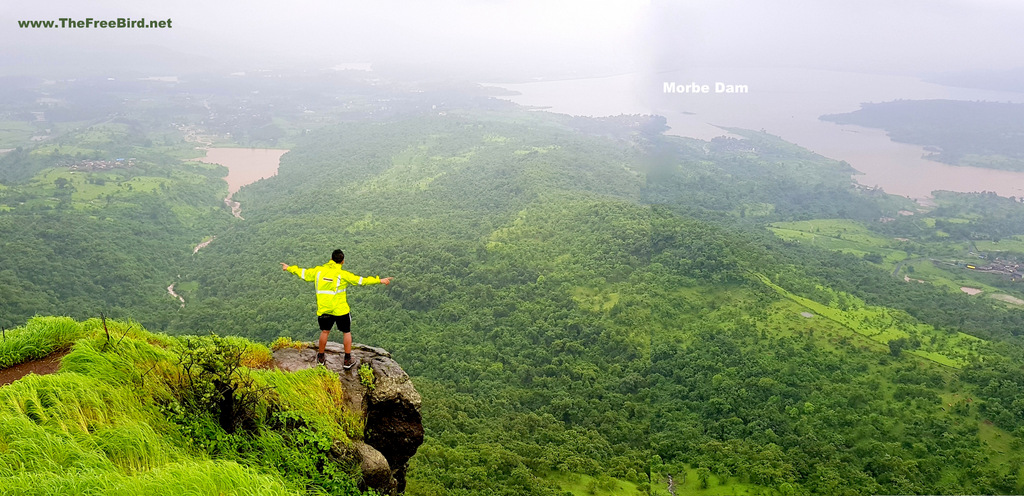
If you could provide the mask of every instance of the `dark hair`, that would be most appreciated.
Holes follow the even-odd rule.
[[[341,264],[344,260],[344,254],[342,250],[338,249],[337,249],[332,252],[331,259],[336,263]]]

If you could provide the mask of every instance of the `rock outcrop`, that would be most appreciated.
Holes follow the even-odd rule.
[[[365,422],[365,439],[355,441],[352,446],[336,445],[333,450],[338,457],[358,460],[363,475],[361,489],[372,488],[383,494],[394,495],[404,492],[406,471],[410,460],[422,442],[424,433],[420,411],[421,400],[408,375],[386,350],[359,344],[353,344],[352,356],[356,363],[350,370],[343,370],[343,347],[340,343],[329,342],[326,349],[326,367],[337,373],[344,389],[346,406],[352,411],[363,415]],[[275,365],[282,370],[293,371],[315,366],[316,344],[304,349],[284,348],[274,352]],[[368,364],[374,375],[373,387],[369,388],[361,383],[358,371],[361,364]]]

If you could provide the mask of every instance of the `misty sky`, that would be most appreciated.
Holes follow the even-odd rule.
[[[117,0],[0,3],[0,46],[11,64],[60,60],[55,52],[83,52],[77,58],[97,57],[97,64],[111,63],[99,56],[125,50],[154,50],[157,46],[209,61],[216,67],[238,69],[285,65],[325,67],[341,62],[397,63],[431,68],[439,74],[469,70],[479,74],[521,71],[526,75],[578,73],[584,75],[680,69],[689,66],[753,67],[792,66],[866,72],[922,73],[971,69],[1007,69],[1024,66],[1024,37],[1016,32],[1024,22],[1024,2],[1009,0],[687,0],[672,1],[603,0],[445,0],[357,2],[346,1],[192,0],[161,3]],[[18,19],[56,19],[62,17],[174,19],[172,30],[34,30],[17,28]]]

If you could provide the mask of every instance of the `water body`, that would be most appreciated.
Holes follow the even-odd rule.
[[[236,218],[244,220],[241,214],[241,204],[233,200],[233,196],[241,187],[259,180],[277,175],[281,156],[289,150],[273,149],[239,148],[207,148],[205,157],[192,159],[200,162],[216,164],[227,167],[229,172],[226,178],[229,188],[229,195],[223,200]],[[181,308],[185,308],[185,301],[183,297],[174,291],[175,282],[166,288],[168,294],[181,302]],[[197,254],[200,250],[208,246],[215,240],[217,236],[212,236],[199,243],[193,250],[193,255]]]
[[[229,195],[224,200],[225,205],[230,209],[234,217],[244,220],[241,214],[241,206],[239,202],[233,200],[233,196],[241,187],[261,179],[271,177],[277,173],[281,156],[289,150],[277,149],[237,148],[206,148],[206,157],[197,159],[197,161],[222,165],[229,169],[229,174],[225,179],[229,187]]]
[[[820,115],[856,111],[863,102],[880,102],[901,99],[951,99],[1024,103],[1024,94],[950,87],[929,83],[910,77],[798,69],[702,69],[698,70],[644,74],[636,73],[609,77],[513,84],[491,83],[521,93],[507,98],[520,104],[573,115],[602,116],[624,114],[657,114],[665,116],[671,129],[668,134],[706,139],[728,134],[717,126],[763,130],[828,157],[848,162],[861,173],[853,177],[862,185],[881,187],[887,192],[922,200],[929,198],[934,189],[965,192],[992,191],[1004,196],[1024,196],[1024,173],[947,165],[922,158],[927,152],[920,146],[892,142],[883,130],[819,121]],[[683,93],[666,93],[665,82],[698,89]],[[737,86],[746,92],[716,93],[716,83]]]
[[[229,187],[229,198],[243,186],[254,182],[258,180],[274,176],[277,172],[281,156],[289,150],[278,149],[237,148],[207,148],[205,157],[196,159],[197,161],[222,165],[229,169],[229,175],[225,178]]]

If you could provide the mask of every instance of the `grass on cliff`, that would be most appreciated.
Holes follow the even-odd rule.
[[[0,369],[7,368],[28,361],[45,357],[56,351],[68,348],[77,339],[83,336],[85,332],[83,325],[69,318],[63,317],[39,317],[31,320],[24,326],[13,330],[6,330],[0,345]]]
[[[71,348],[57,373],[42,376],[30,374],[0,389],[0,494],[356,494],[357,472],[330,455],[331,446],[362,435],[362,422],[343,409],[341,384],[326,371],[314,369],[293,374],[247,367],[265,367],[272,359],[268,347],[238,338],[197,337],[175,338],[147,332],[136,323],[107,320],[106,329],[98,318],[82,322],[60,317],[36,317],[20,328],[11,330],[0,348],[3,367],[38,358],[55,351]],[[238,398],[253,401],[233,434],[222,428],[214,411],[194,411],[197,405],[217,406],[204,384],[210,378],[182,366],[187,352],[203,356],[203,370],[216,369],[222,356],[238,359],[239,367],[220,370],[213,377],[234,380]]]

